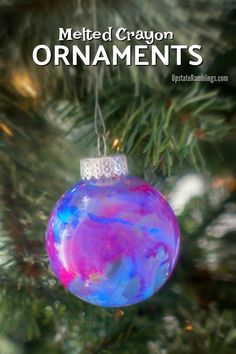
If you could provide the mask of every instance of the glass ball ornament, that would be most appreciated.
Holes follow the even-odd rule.
[[[125,155],[115,155],[113,156],[93,158],[81,160],[81,180],[67,191],[57,202],[49,220],[46,235],[46,247],[52,269],[58,279],[68,291],[83,300],[92,304],[105,307],[122,307],[138,303],[150,297],[162,287],[173,271],[178,257],[180,241],[180,233],[177,220],[170,206],[164,197],[152,186],[140,178],[128,175],[128,169]]]

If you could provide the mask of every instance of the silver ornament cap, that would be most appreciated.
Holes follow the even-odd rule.
[[[86,180],[95,179],[110,178],[124,176],[128,175],[129,171],[128,172],[128,167],[126,155],[122,154],[116,154],[118,155],[103,156],[88,158],[80,160],[80,169],[81,179]]]

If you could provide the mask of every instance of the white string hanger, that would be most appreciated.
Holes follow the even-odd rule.
[[[99,84],[100,80],[98,66],[96,66],[95,69],[95,97],[94,118],[94,124],[95,132],[97,136],[97,146],[98,156],[102,156],[100,155],[106,156],[107,154],[106,134],[106,130],[105,123],[99,102]],[[96,0],[93,0],[93,28],[95,32],[97,29],[97,15]],[[94,40],[94,48],[95,54],[98,48],[96,40]],[[103,152],[102,154],[101,144],[103,144]]]

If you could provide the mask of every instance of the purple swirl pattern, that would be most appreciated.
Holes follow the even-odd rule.
[[[46,247],[51,266],[57,278],[69,291],[81,299],[95,305],[107,307],[120,307],[134,304],[146,299],[158,291],[167,280],[175,266],[179,252],[180,234],[177,220],[171,208],[163,196],[155,189],[144,181],[136,177],[127,176],[108,179],[81,181],[70,189],[59,199],[49,219],[46,235]]]

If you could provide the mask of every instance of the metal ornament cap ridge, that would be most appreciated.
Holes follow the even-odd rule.
[[[81,179],[86,180],[94,179],[109,178],[116,177],[125,176],[129,174],[127,160],[126,155],[122,154],[115,154],[117,155],[102,156],[87,158],[80,160],[80,169]]]

